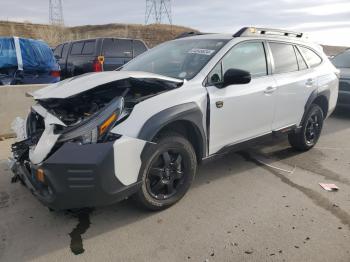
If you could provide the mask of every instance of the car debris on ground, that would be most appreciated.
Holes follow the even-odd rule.
[[[337,191],[340,189],[334,184],[329,184],[323,183],[319,183],[319,184],[324,190],[329,191]]]

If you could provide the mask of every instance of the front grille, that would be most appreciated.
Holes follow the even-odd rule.
[[[339,90],[344,91],[349,91],[350,93],[350,79],[340,79],[339,86]]]

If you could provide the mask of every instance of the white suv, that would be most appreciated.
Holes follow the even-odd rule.
[[[192,183],[199,163],[206,159],[278,134],[287,134],[293,148],[304,151],[313,147],[319,139],[324,119],[335,109],[338,93],[338,71],[330,62],[320,46],[308,42],[301,33],[259,28],[244,28],[234,35],[206,34],[179,38],[160,45],[148,51],[114,72],[91,73],[69,79],[42,89],[31,94],[36,101],[26,121],[23,140],[12,145],[14,156],[12,167],[15,180],[20,179],[47,206],[54,209],[67,209],[106,205],[133,195],[146,207],[153,210],[159,210],[168,207],[182,198]]]

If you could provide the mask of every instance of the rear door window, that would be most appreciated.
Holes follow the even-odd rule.
[[[88,41],[84,42],[84,45],[82,50],[82,54],[85,55],[90,55],[94,54],[95,48],[95,41]]]
[[[315,67],[321,64],[322,60],[315,52],[310,49],[305,47],[299,46],[299,48],[303,56],[306,60],[309,66],[311,67]]]
[[[304,59],[300,53],[298,49],[299,48],[294,47],[295,49],[295,51],[297,58],[299,69],[299,70],[303,70],[308,68],[306,63]]]
[[[61,57],[62,53],[62,49],[63,45],[60,45],[56,47],[54,51],[54,56]]]
[[[270,42],[269,44],[272,54],[274,62],[274,73],[277,74],[298,71],[298,66],[297,59],[295,54],[293,45],[289,44]]]
[[[84,43],[85,42],[76,42],[74,43],[73,43],[71,51],[71,55],[80,55],[82,52],[83,47]]]
[[[133,42],[134,52],[134,57],[136,57],[141,54],[145,52],[147,49],[145,45],[141,41],[137,41],[137,40]]]
[[[103,42],[103,46],[102,48],[104,56],[109,57],[129,58],[132,58],[132,51],[133,53],[132,44],[132,40],[116,39],[105,39]]]

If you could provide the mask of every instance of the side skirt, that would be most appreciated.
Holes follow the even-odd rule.
[[[231,152],[235,152],[255,146],[261,144],[266,144],[264,143],[273,144],[279,142],[286,137],[289,133],[297,131],[297,127],[296,125],[292,125],[272,132],[249,140],[233,144],[228,145],[219,150],[218,152],[207,157],[202,160],[202,164],[210,161],[217,157],[219,157],[226,154]]]

